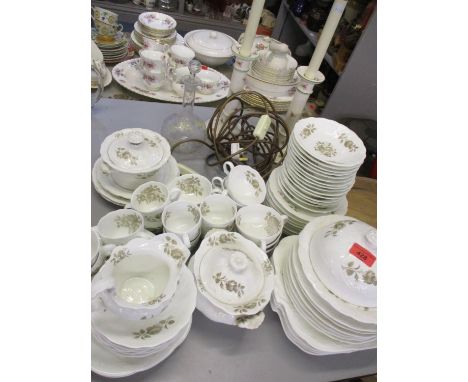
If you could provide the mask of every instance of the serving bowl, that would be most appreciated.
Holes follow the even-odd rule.
[[[273,268],[265,253],[252,242],[238,233],[221,230],[216,230],[204,238],[194,256],[193,263],[193,270],[199,293],[218,309],[234,317],[252,316],[260,312],[268,304],[273,287],[274,279]]]
[[[226,34],[220,32],[209,30],[196,30],[189,32],[185,35],[184,39],[186,43],[195,53],[196,58],[202,63],[212,67],[218,66],[224,64],[233,56],[232,49],[232,44],[237,44],[235,40]]]
[[[102,171],[106,174],[110,174],[113,179],[119,186],[133,191],[137,187],[146,182],[149,178],[154,176],[159,169],[166,164],[170,156],[170,146],[166,139],[159,134],[151,130],[138,128],[128,128],[113,133],[106,137],[100,147],[100,152],[102,161],[101,165]]]
[[[92,281],[92,294],[95,299],[99,297],[101,304],[115,313],[131,320],[139,320],[143,317],[153,316],[162,312],[169,303],[176,290],[181,267],[189,255],[188,250],[174,234],[162,234],[150,240],[140,239],[135,239],[122,246],[115,247],[110,257]]]
[[[342,219],[319,229],[313,234],[310,244],[309,256],[314,266],[315,271],[320,280],[336,295],[352,304],[369,308],[377,307],[377,230],[364,222],[348,217]]]

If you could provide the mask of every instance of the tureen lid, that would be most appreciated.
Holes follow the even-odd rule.
[[[117,170],[129,173],[137,173],[153,171],[157,170],[165,164],[169,158],[170,154],[170,146],[166,139],[159,134],[147,129],[133,128],[118,131],[106,137],[101,146],[100,152],[101,156],[105,163]]]
[[[232,49],[231,51],[232,44],[237,42],[233,38],[223,33],[211,30],[196,30],[188,33],[186,36],[186,41],[189,46],[197,52],[210,56],[223,57],[227,57],[232,56]]]
[[[342,299],[354,305],[373,308],[377,306],[377,233],[376,229],[361,221],[343,215],[342,219],[317,229],[310,240],[309,257],[311,262],[318,277],[331,292]]]
[[[200,293],[216,306],[226,312],[234,316],[255,314],[264,308],[268,304],[274,283],[273,268],[266,254],[251,241],[236,233],[222,230],[214,232],[203,240],[194,257],[193,269]]]

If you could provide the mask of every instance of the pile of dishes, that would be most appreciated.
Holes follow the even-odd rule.
[[[275,250],[273,256],[273,262],[276,270],[275,285],[271,301],[272,308],[279,316],[286,335],[293,343],[306,353],[317,355],[347,353],[376,347],[377,311],[377,250],[376,229],[356,219],[344,216],[328,215],[311,221],[298,236],[291,236],[283,239]]]
[[[198,291],[196,306],[205,316],[214,321],[250,329],[254,329],[260,326],[264,319],[263,310],[270,300],[274,284],[274,272],[273,267],[266,254],[256,244],[237,233],[220,230],[215,230],[207,234],[189,263],[189,267],[194,274]]]
[[[128,41],[123,32],[117,32],[114,40],[110,42],[106,42],[99,40],[96,36],[96,31],[92,29],[92,35],[95,42],[101,51],[104,57],[105,64],[113,64],[121,62],[132,57],[134,53],[132,49],[129,49],[129,45]]]
[[[290,54],[288,46],[273,39],[269,44],[268,48],[259,51],[259,57],[253,62],[250,70],[246,77],[245,90],[255,91],[260,93],[269,99],[278,112],[283,112],[287,111],[295,91],[295,87],[298,81],[296,72],[297,62]],[[255,107],[263,107],[263,104],[258,97],[246,95],[242,97],[246,102]]]
[[[196,301],[196,287],[191,273],[185,265],[189,252],[176,235],[162,234],[150,239],[134,239],[124,245],[115,247],[109,259],[92,280],[92,369],[95,373],[109,377],[123,377],[155,366],[172,353],[185,339],[190,329],[192,316]]]
[[[96,160],[92,172],[92,181],[97,192],[105,199],[119,206],[124,206],[130,203],[133,191],[142,184],[152,180],[166,184],[179,175],[179,171],[176,160],[171,156],[169,142],[159,134],[150,130],[138,128],[130,128],[114,132],[104,139],[100,151],[101,157]]]
[[[268,180],[267,189],[267,203],[289,218],[284,228],[287,234],[298,234],[306,223],[316,217],[334,213],[345,214],[347,209],[346,195],[354,185],[356,174],[366,155],[366,149],[360,138],[347,127],[332,120],[311,117],[297,121],[289,140],[287,154],[282,166],[275,169]]]
[[[134,24],[134,29],[131,34],[131,40],[137,50],[145,48],[145,39],[147,39],[161,45],[184,44],[182,36],[179,35],[176,30],[177,23],[175,19],[170,16],[163,13],[155,12],[145,12],[139,15],[138,20]]]
[[[230,60],[233,55],[232,49],[232,45],[237,43],[233,38],[221,32],[210,30],[194,30],[187,33],[184,38],[186,45],[194,51],[197,59],[202,63],[213,67],[221,65]]]

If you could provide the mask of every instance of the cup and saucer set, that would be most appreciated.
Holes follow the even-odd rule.
[[[103,54],[104,60],[106,64],[114,64],[132,57],[134,53],[133,49],[129,49],[129,43],[123,32],[123,25],[118,23],[118,19],[119,15],[111,11],[95,6],[97,7],[92,7],[92,19],[94,24],[94,28],[92,28],[92,38]]]

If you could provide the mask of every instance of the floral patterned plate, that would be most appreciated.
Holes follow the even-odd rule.
[[[177,103],[182,103],[183,97],[178,95],[171,90],[161,89],[155,91],[147,89],[141,72],[139,68],[139,58],[129,60],[125,61],[115,66],[112,71],[113,78],[121,85],[127,89],[141,95],[143,95],[153,99]],[[196,92],[195,104],[199,104],[217,101],[225,98],[228,94],[230,84],[230,80],[223,74],[211,68],[207,68],[206,70],[213,71],[220,77],[223,84],[215,93],[207,95]]]
[[[241,234],[220,230],[212,233],[203,240],[194,256],[193,268],[198,290],[203,296],[219,309],[233,316],[250,315],[258,313],[268,304],[273,286],[273,278],[274,272],[271,264],[266,254],[251,241],[246,239]]]
[[[185,265],[182,268],[180,282],[174,295],[171,301],[165,310],[156,317],[138,320],[127,320],[113,313],[108,309],[104,311],[101,310],[92,312],[92,327],[111,342],[118,345],[131,349],[135,349],[150,348],[158,346],[172,339],[184,327],[190,322],[195,307],[197,290],[191,273]]]
[[[92,336],[91,339],[91,370],[95,373],[102,376],[110,378],[120,378],[132,375],[154,367],[171,355],[174,350],[184,342],[191,328],[191,321],[181,330],[180,334],[171,341],[168,345],[159,352],[145,357],[125,357],[117,354],[99,342]]]
[[[167,32],[176,28],[177,24],[176,20],[170,16],[163,13],[155,12],[144,12],[139,15],[138,20],[143,26],[150,29],[150,30],[163,31]]]
[[[298,121],[294,127],[293,132],[294,137],[300,148],[304,150],[309,155],[335,167],[353,168],[363,163],[366,156],[366,149],[361,139],[351,130],[345,126],[329,119],[309,117]]]

